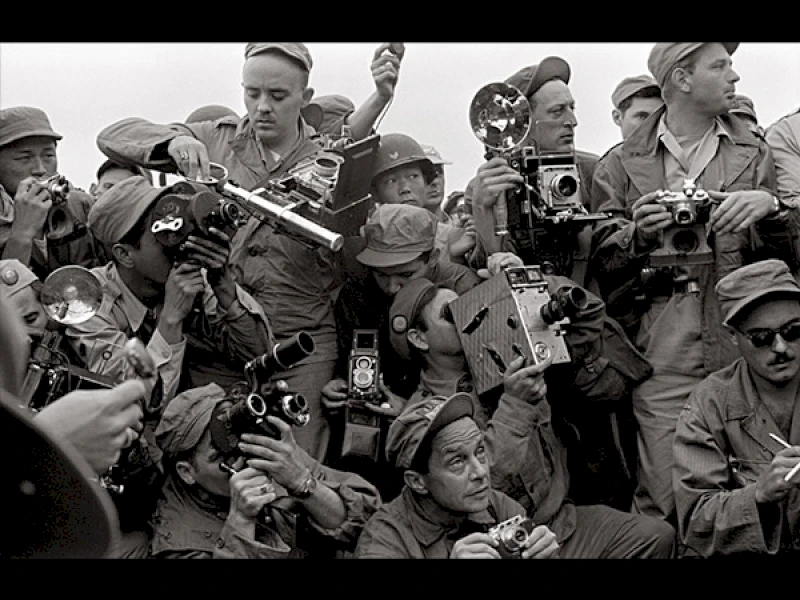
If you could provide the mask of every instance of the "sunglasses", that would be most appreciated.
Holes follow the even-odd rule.
[[[746,337],[755,348],[763,348],[772,347],[778,333],[784,341],[789,342],[797,341],[800,337],[800,322],[793,322],[785,325],[777,330],[767,329],[756,329],[745,332],[741,332],[744,337]]]

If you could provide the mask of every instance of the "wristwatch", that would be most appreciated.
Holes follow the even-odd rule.
[[[287,490],[292,497],[303,500],[308,498],[315,492],[317,485],[317,480],[309,470],[306,477],[303,481],[298,489],[292,490]]]
[[[798,197],[780,198],[773,195],[773,200],[775,208],[775,213],[780,212],[786,210],[793,210],[797,208],[800,204],[800,200]]]

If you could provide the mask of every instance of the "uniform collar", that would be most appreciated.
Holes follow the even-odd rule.
[[[112,262],[101,268],[99,272],[105,280],[104,291],[110,298],[112,304],[118,303],[134,332],[138,332],[147,315],[149,310],[122,280],[115,264]]]
[[[446,535],[458,532],[467,521],[477,529],[487,529],[496,523],[487,509],[470,515],[456,515],[442,508],[430,497],[416,495],[406,486],[403,491],[403,500],[406,506],[412,531],[416,539],[424,546],[429,547]]]

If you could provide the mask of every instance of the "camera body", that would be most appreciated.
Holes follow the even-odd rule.
[[[271,192],[270,196],[284,206],[290,206],[299,215],[329,230],[347,236],[357,236],[361,227],[365,222],[374,203],[371,193],[371,175],[378,150],[380,137],[376,134],[357,141],[345,136],[338,139],[326,138],[325,150],[300,162],[281,179],[267,184],[266,189]]]
[[[509,156],[509,164],[525,178],[525,183],[518,187],[514,194],[523,214],[530,214],[532,209],[536,209],[544,216],[570,215],[585,212],[580,191],[580,177],[573,153],[545,154],[537,155],[534,147],[523,147]]]
[[[508,267],[451,302],[449,308],[459,335],[478,395],[503,384],[504,374],[509,364],[519,356],[524,356],[528,364],[538,364],[552,357],[553,364],[570,363],[571,357],[564,337],[571,319],[588,304],[588,299],[582,288],[575,286],[564,286],[552,291],[539,266]]]
[[[223,198],[205,185],[188,181],[181,181],[172,185],[168,191],[159,197],[153,210],[150,227],[158,242],[167,249],[176,249],[191,235],[206,236],[210,227],[218,229],[231,236],[246,222],[247,216],[236,202]]]
[[[499,543],[496,548],[502,559],[516,559],[521,558],[523,547],[528,538],[535,527],[533,521],[520,515],[517,515],[491,528],[487,534]]]
[[[348,381],[348,394],[349,398],[359,403],[369,402],[379,403],[381,392],[379,388],[380,368],[380,359],[378,351],[378,331],[371,329],[355,329],[353,335],[353,346],[349,358]]]
[[[714,261],[713,252],[708,243],[706,229],[710,219],[712,203],[708,194],[705,190],[697,188],[692,180],[685,180],[682,192],[660,191],[657,202],[669,210],[672,216],[672,224],[660,232],[658,246],[649,256],[649,265],[653,267],[669,267],[683,265],[710,264]]]
[[[87,225],[76,218],[67,204],[67,198],[73,187],[66,177],[58,173],[40,182],[50,196],[52,203],[44,223],[44,233],[49,242],[56,245],[66,244],[79,238],[87,233]]]
[[[310,422],[310,407],[302,394],[291,392],[284,381],[270,382],[271,377],[277,372],[289,368],[315,351],[315,342],[308,333],[301,331],[288,340],[277,344],[268,352],[249,361],[244,368],[245,381],[235,385],[228,391],[226,399],[215,408],[210,425],[213,445],[225,456],[232,457],[238,454],[238,443],[242,433],[253,433],[278,439],[281,433],[267,420],[267,416],[275,416],[291,426],[304,427]]]

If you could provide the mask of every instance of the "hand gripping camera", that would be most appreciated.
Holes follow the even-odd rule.
[[[67,197],[73,188],[71,184],[63,175],[56,174],[39,183],[47,190],[52,202],[44,223],[44,234],[51,244],[59,245],[68,243],[81,237],[87,233],[87,225],[76,218],[68,206]]]
[[[578,286],[564,286],[552,291],[539,266],[508,267],[492,278],[467,292],[448,305],[479,395],[503,383],[503,376],[509,364],[519,356],[524,356],[529,364],[539,364],[552,356],[554,365],[572,361],[564,337],[571,319],[588,304],[586,293]]]
[[[274,416],[295,427],[305,427],[310,419],[310,409],[306,400],[301,394],[290,392],[285,382],[281,381],[272,384],[269,380],[275,372],[286,369],[315,352],[314,339],[307,332],[300,332],[292,338],[276,345],[271,351],[253,359],[245,365],[244,373],[247,381],[228,390],[228,397],[216,407],[212,415],[210,430],[213,445],[227,458],[220,468],[230,471],[228,462],[232,462],[238,454],[238,444],[242,433],[253,433],[279,439],[280,432],[267,420],[267,416]]]
[[[341,458],[354,456],[366,458],[375,463],[379,462],[384,442],[384,429],[382,416],[370,410],[366,404],[379,405],[383,397],[380,388],[380,359],[378,351],[378,330],[358,329],[354,331],[353,344],[349,359],[348,388],[348,399],[346,408],[344,437]]]
[[[498,524],[489,530],[488,534],[498,543],[497,550],[502,559],[517,559],[521,557],[524,545],[531,533],[535,529],[535,524],[529,519],[518,515]]]
[[[169,249],[176,249],[191,235],[207,235],[210,227],[216,228],[232,237],[236,230],[246,222],[247,217],[236,202],[222,198],[206,186],[189,180],[179,182],[171,186],[168,191],[159,197],[151,217],[151,231],[162,246]]]
[[[713,252],[707,241],[707,225],[710,219],[712,202],[707,192],[697,188],[693,180],[685,180],[682,192],[661,191],[657,201],[668,209],[672,216],[673,221],[671,225],[659,233],[659,247],[650,254],[649,263],[650,267],[668,267],[684,265],[709,264],[714,262]]]

